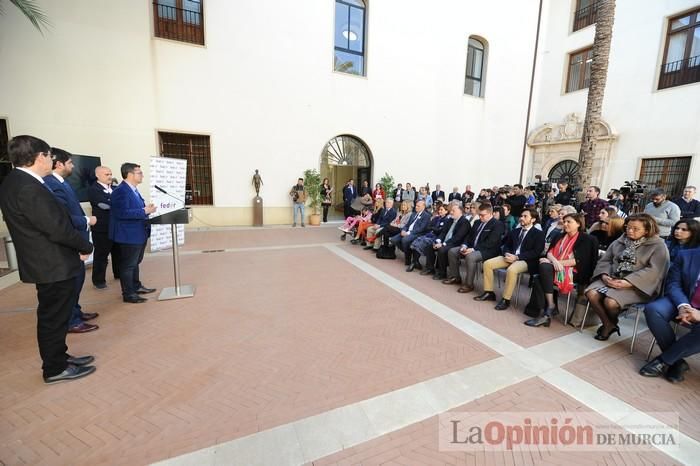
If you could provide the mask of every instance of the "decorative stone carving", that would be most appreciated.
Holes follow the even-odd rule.
[[[533,131],[528,139],[528,145],[532,147],[547,144],[556,144],[576,142],[580,142],[582,136],[583,126],[583,120],[575,113],[569,113],[565,118],[563,122],[559,124],[546,123]],[[610,126],[606,122],[602,121],[595,127],[595,132],[599,140],[615,139]]]

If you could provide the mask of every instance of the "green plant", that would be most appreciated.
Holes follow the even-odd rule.
[[[385,175],[380,179],[379,183],[384,191],[387,198],[391,196],[392,193],[395,188],[395,183],[394,178],[385,172]]]
[[[44,12],[40,9],[35,0],[9,0],[11,4],[17,7],[21,12],[32,24],[39,32],[43,34],[42,27],[49,28],[51,24]],[[4,15],[3,0],[0,0],[0,15]]]
[[[322,201],[320,187],[321,189],[321,177],[319,172],[315,169],[308,169],[304,171],[304,185],[307,196],[307,200],[311,209],[313,210],[314,214],[318,214],[320,205]]]

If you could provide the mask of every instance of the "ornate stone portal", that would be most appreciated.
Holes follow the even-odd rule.
[[[543,180],[547,180],[553,167],[562,161],[569,160],[578,162],[583,126],[583,120],[575,113],[569,113],[561,123],[556,124],[546,123],[533,131],[528,139],[528,145],[531,149],[531,160],[530,169],[526,181],[535,181],[535,176],[540,175]],[[596,130],[598,139],[595,158],[593,162],[593,171],[592,184],[600,186],[605,184],[605,169],[609,163],[614,142],[617,137],[607,122],[601,121]]]

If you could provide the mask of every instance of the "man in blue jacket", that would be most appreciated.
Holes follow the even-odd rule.
[[[392,243],[405,253],[405,264],[407,267],[407,271],[412,271],[416,265],[411,263],[412,253],[410,247],[414,240],[425,233],[430,222],[431,215],[425,211],[425,201],[421,200],[415,204],[415,211],[411,216],[406,224],[400,233],[390,238],[391,243]]]
[[[109,238],[120,246],[120,279],[122,291],[123,301],[130,303],[141,303],[147,300],[139,295],[151,293],[157,290],[143,286],[139,276],[139,265],[142,261],[147,240],[150,235],[150,225],[147,221],[150,214],[156,211],[156,206],[152,204],[147,205],[136,187],[143,181],[143,172],[138,164],[131,163],[123,163],[121,169],[122,183],[113,190],[111,198],[112,203],[109,230]]]
[[[43,178],[46,185],[53,193],[56,198],[67,208],[70,215],[72,225],[85,241],[89,241],[89,227],[96,224],[96,217],[86,215],[81,206],[75,191],[65,179],[71,175],[74,167],[72,157],[69,152],[58,148],[52,148],[53,160],[53,172]],[[98,313],[84,313],[79,302],[80,296],[85,280],[85,267],[83,262],[76,278],[75,287],[76,298],[74,308],[70,319],[68,333],[84,333],[97,330],[99,326],[85,322],[98,317]]]
[[[672,265],[667,276],[665,288],[665,296],[645,305],[644,310],[648,326],[662,351],[660,355],[640,369],[640,375],[651,377],[665,376],[669,382],[678,383],[684,380],[683,373],[690,369],[684,358],[700,352],[700,248],[681,251]],[[675,319],[690,327],[690,332],[677,339],[670,322]]]

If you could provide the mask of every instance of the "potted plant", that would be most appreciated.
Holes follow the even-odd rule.
[[[385,172],[385,175],[380,179],[379,183],[384,191],[387,198],[391,197],[394,189],[395,189],[394,178]]]
[[[321,177],[319,172],[315,169],[307,169],[304,173],[304,187],[307,194],[307,199],[309,206],[312,210],[312,212],[309,217],[309,224],[313,226],[319,226],[320,224],[321,217],[319,213],[319,208],[322,202],[320,189],[321,187]]]

